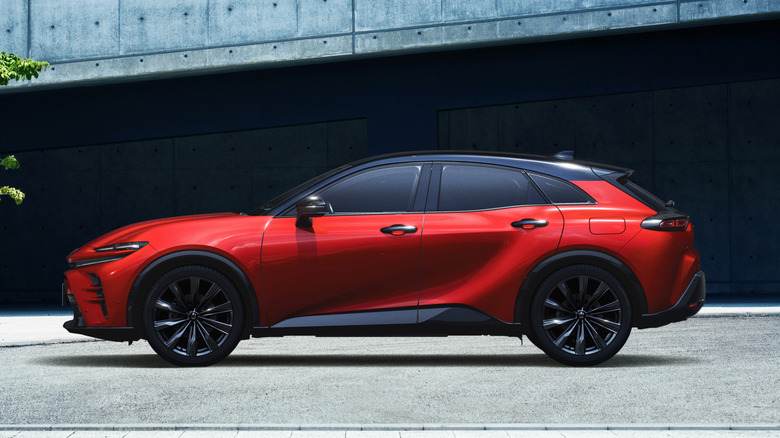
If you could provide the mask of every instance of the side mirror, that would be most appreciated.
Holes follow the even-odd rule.
[[[319,217],[324,215],[329,211],[327,203],[317,196],[308,196],[302,200],[296,205],[297,215],[296,226],[299,227],[309,228],[313,226],[312,221],[312,217]]]

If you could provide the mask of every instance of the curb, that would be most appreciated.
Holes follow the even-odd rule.
[[[670,424],[564,424],[556,425],[512,423],[506,424],[482,424],[478,423],[462,424],[305,424],[298,425],[284,424],[121,424],[117,425],[105,424],[0,424],[0,431],[489,431],[504,430],[527,431],[689,431],[780,431],[780,423],[711,424],[682,423]]]

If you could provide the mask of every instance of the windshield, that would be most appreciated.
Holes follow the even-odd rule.
[[[290,199],[295,197],[303,192],[308,188],[352,166],[351,164],[347,164],[322,174],[299,185],[289,190],[265,203],[261,206],[250,212],[249,215],[264,215]]]

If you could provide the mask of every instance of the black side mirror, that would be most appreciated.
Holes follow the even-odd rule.
[[[312,227],[312,217],[319,217],[324,215],[329,211],[327,203],[317,196],[308,196],[302,200],[296,205],[297,215],[296,226],[308,228]]]

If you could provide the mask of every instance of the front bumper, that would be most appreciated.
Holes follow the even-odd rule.
[[[676,304],[670,308],[660,312],[651,314],[643,314],[638,321],[636,326],[641,329],[645,328],[660,327],[675,322],[682,321],[698,313],[704,304],[706,299],[706,281],[704,271],[699,271],[693,278],[683,294]]]
[[[63,326],[68,332],[111,341],[133,341],[138,340],[142,337],[134,327],[88,327],[86,323],[76,300],[72,294],[68,294],[64,283],[62,293],[63,305],[67,302],[71,307],[74,314],[74,319],[64,322]]]

